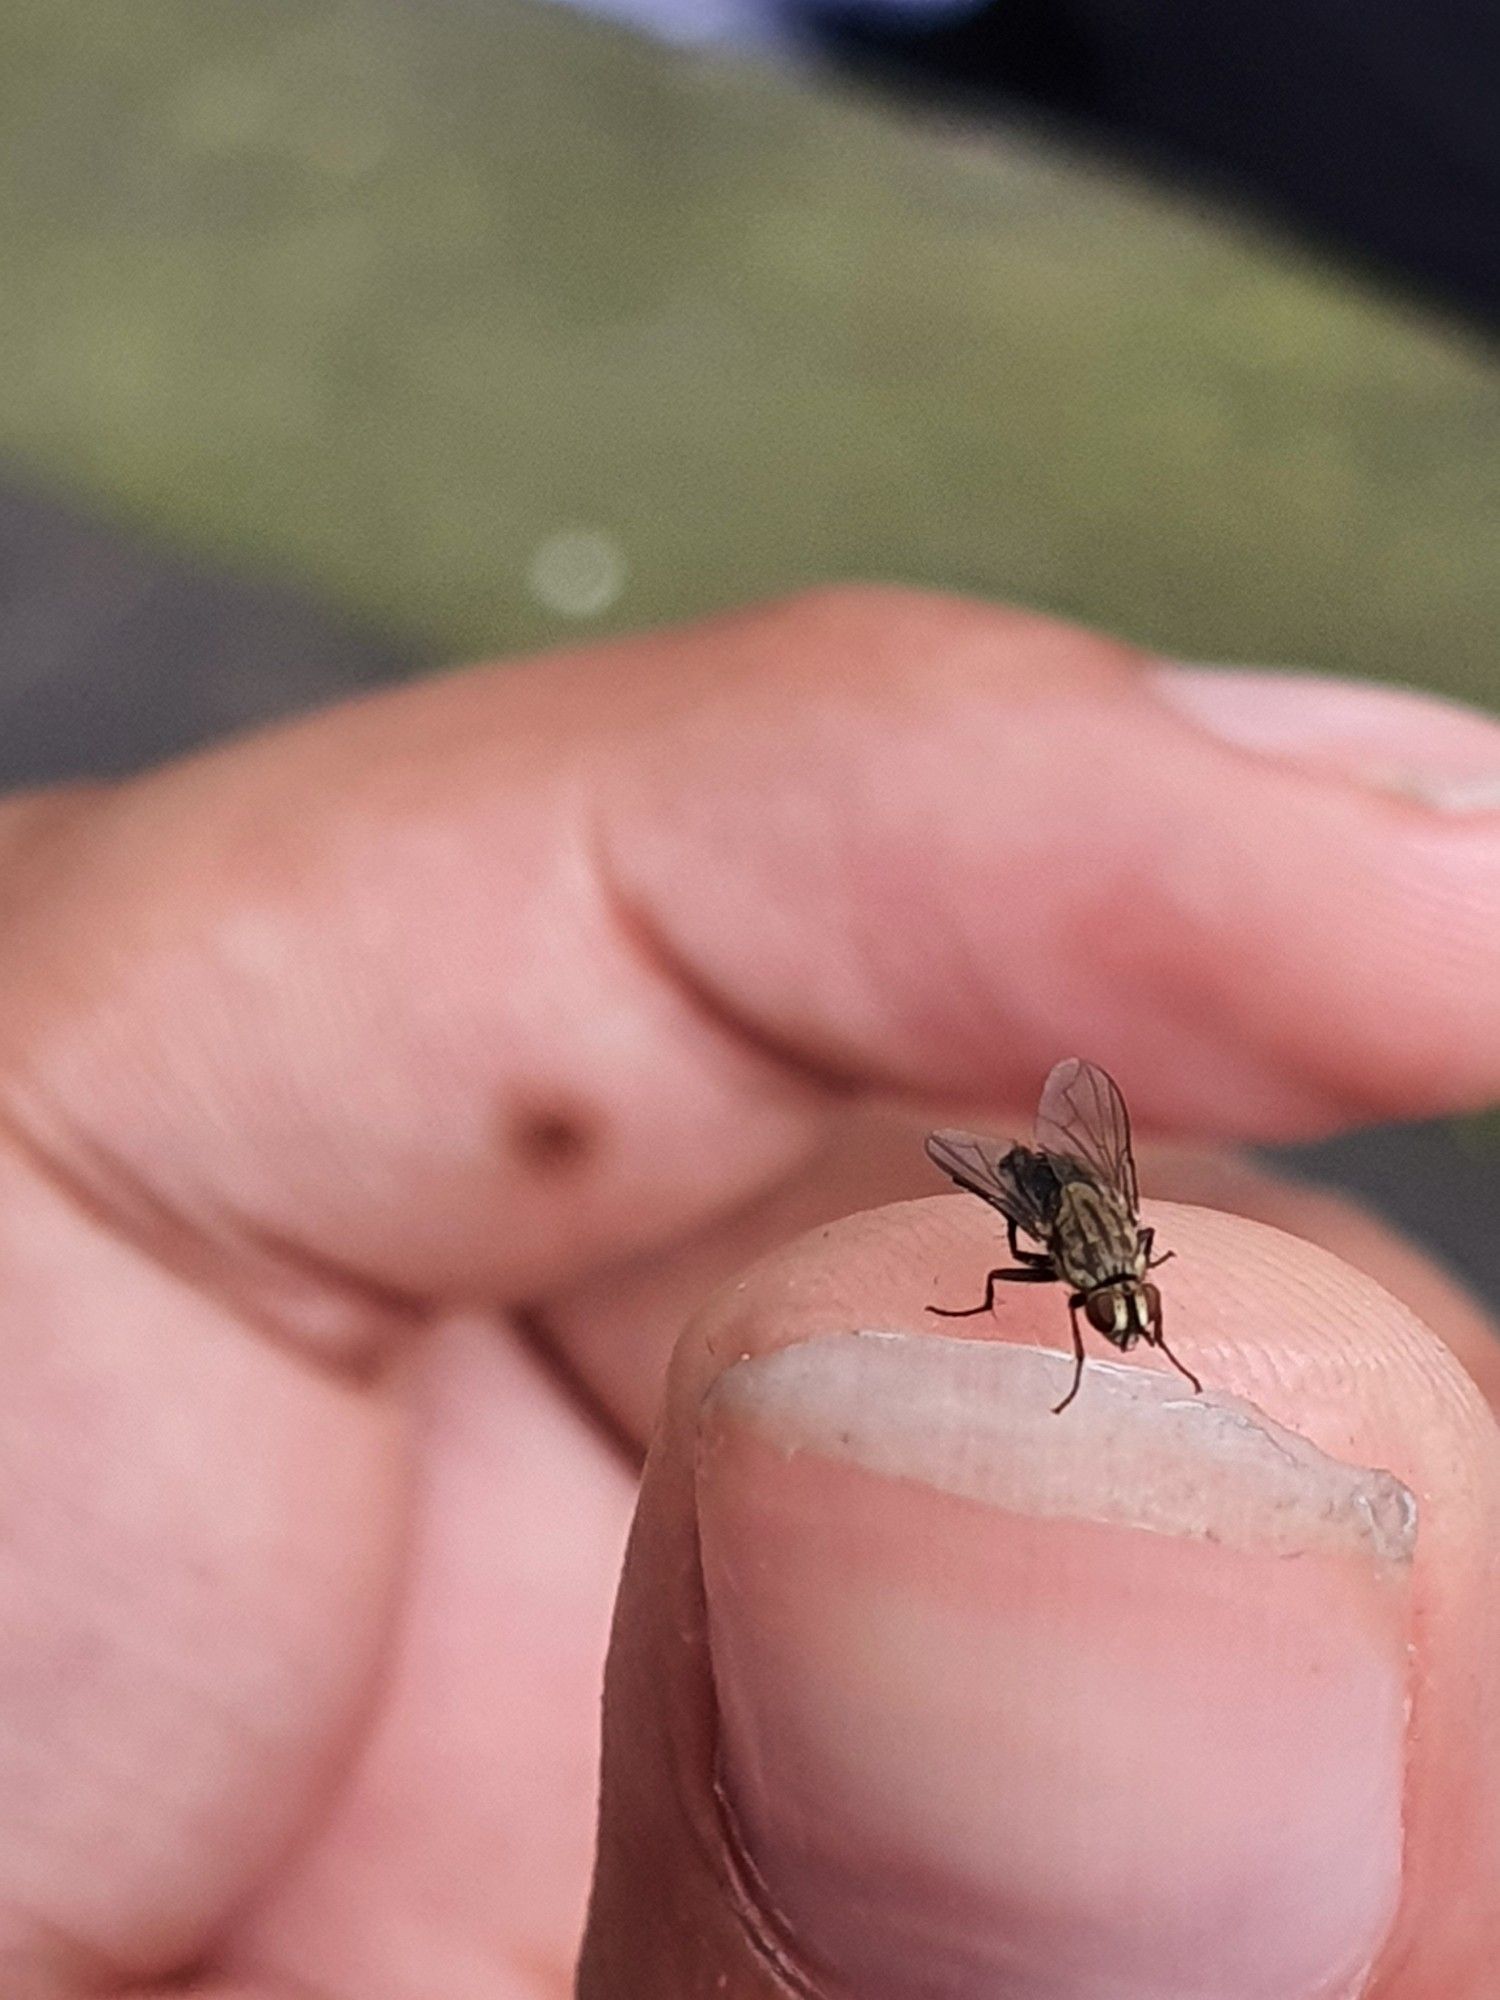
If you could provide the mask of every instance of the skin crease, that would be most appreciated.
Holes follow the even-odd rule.
[[[1081,1050],[1122,1076],[1142,1130],[1230,1141],[1315,1131],[1358,1116],[1445,1111],[1500,1096],[1500,821],[1435,816],[1356,780],[1229,748],[1161,702],[1126,648],[1034,617],[896,592],[836,592],[515,669],[478,671],[361,702],[113,788],[18,799],[0,816],[0,1520],[0,1988],[10,2000],[191,1993],[229,2000],[558,2000],[569,1991],[592,1855],[597,1684],[636,1479],[673,1336],[710,1289],[798,1229],[932,1187],[914,1147],[914,1119],[1015,1128],[1055,1056]],[[726,1321],[725,1293],[685,1340],[635,1542],[608,1704],[613,1749],[587,1995],[776,1993],[723,1881],[703,1758],[670,1781],[649,1756],[661,1718],[629,1674],[679,1611],[683,1410],[726,1339],[783,1340],[793,1325],[763,1266]],[[1419,1826],[1481,1826],[1498,1787],[1492,1697],[1452,1662],[1490,1658],[1475,1553],[1493,1501],[1494,1425],[1444,1354],[1357,1291],[1359,1423],[1430,1489],[1423,1632],[1433,1665],[1413,1779]],[[992,1247],[979,1206],[951,1198],[882,1212],[785,1253],[815,1311],[882,1325],[970,1287]],[[1197,1358],[1290,1423],[1349,1430],[1338,1370],[1311,1394],[1306,1328],[1254,1346],[1212,1316],[1295,1283],[1307,1251],[1222,1235],[1168,1301]],[[1212,1154],[1174,1155],[1147,1188],[1300,1229],[1378,1275],[1493,1384],[1482,1316],[1419,1256],[1337,1202],[1272,1186]],[[1500,1941],[1477,1833],[1472,1856],[1419,1847],[1381,2000],[1477,2000]],[[1059,1298],[1039,1287],[1005,1324],[1052,1339]],[[644,1938],[641,1868],[678,1885]],[[1402,763],[1420,760],[1421,722],[1400,716]],[[1500,758],[1500,732],[1473,718],[1477,750]]]

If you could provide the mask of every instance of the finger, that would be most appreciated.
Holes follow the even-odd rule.
[[[921,1130],[907,1115],[852,1105],[833,1115],[827,1136],[793,1173],[725,1216],[716,1218],[669,1248],[612,1264],[557,1292],[532,1318],[538,1334],[551,1351],[565,1354],[610,1418],[614,1432],[631,1458],[639,1463],[655,1423],[670,1354],[684,1324],[708,1296],[763,1255],[797,1235],[870,1208],[932,1192],[936,1174],[921,1152]]]
[[[591,1727],[632,1482],[544,1366],[491,1323],[437,1327],[394,1378],[362,1385],[263,1339],[105,1233],[90,1233],[53,1190],[28,1184],[0,1159],[0,1352],[0,1994],[7,2000],[93,2000],[212,1965],[322,2000],[372,2000],[417,1991],[433,2000],[562,2000],[576,1947],[593,1837],[596,1753]]]
[[[65,2000],[112,1993],[196,1965],[227,1920],[321,1811],[363,1725],[397,1590],[410,1479],[400,1406],[247,1332],[217,1305],[106,1232],[90,1230],[55,1189],[23,1174],[0,1151],[0,1992],[9,2000]]]
[[[1500,1082],[1500,814],[1442,774],[1496,758],[1500,729],[1480,718],[1351,689],[1347,701],[1376,718],[1347,758],[1321,710],[1299,747],[1245,748],[1213,731],[1203,690],[1088,634],[963,603],[878,592],[837,594],[507,671],[458,676],[371,701],[187,764],[51,819],[16,825],[3,1070],[11,1124],[50,1172],[152,1246],[239,1292],[281,1330],[335,1349],[433,1296],[535,1296],[585,1264],[644,1248],[742,1203],[817,1143],[832,1099],[854,1088],[1027,1102],[1058,1049],[1077,1046],[1118,1068],[1144,1124],[1280,1134],[1370,1112],[1478,1102]],[[1395,792],[1367,737],[1433,766],[1432,804]],[[1274,679],[1265,700],[1299,706]]]
[[[221,1944],[217,1962],[342,2000],[559,2000],[570,1990],[596,1825],[599,1693],[610,1612],[635,1484],[617,1457],[557,1392],[553,1373],[492,1322],[476,1319],[435,1329],[408,1368],[421,1441],[421,1482],[403,1553],[408,1584],[380,1670],[380,1701],[358,1750],[298,1851]]]
[[[978,1204],[940,1199],[850,1219],[775,1256],[709,1306],[684,1339],[642,1493],[610,1657],[601,1845],[581,1996],[859,1994],[863,2000],[1010,1994],[1019,1999],[1276,2000],[1483,2000],[1500,1945],[1500,1684],[1485,1670],[1500,1634],[1490,1555],[1500,1523],[1500,1447],[1494,1422],[1445,1350],[1379,1287],[1315,1247],[1226,1214],[1165,1207],[1150,1216],[1176,1254],[1167,1291],[1170,1339],[1208,1387],[1195,1399],[1157,1358],[1092,1364],[1067,1416],[1048,1413],[1068,1375],[1064,1307],[1053,1288],[1017,1288],[969,1340],[933,1333],[927,1307],[977,1295],[996,1240]]]

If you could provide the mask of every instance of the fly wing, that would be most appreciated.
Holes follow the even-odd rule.
[[[984,1138],[964,1131],[946,1130],[930,1134],[924,1144],[929,1158],[961,1188],[980,1197],[1041,1241],[1049,1221],[1040,1203],[1037,1190],[1017,1173],[1017,1162],[1029,1156],[1011,1143]]]
[[[1075,1162],[1124,1197],[1132,1214],[1138,1212],[1139,1198],[1128,1111],[1119,1088],[1104,1070],[1080,1058],[1070,1058],[1054,1066],[1043,1088],[1036,1123],[1036,1142],[1040,1151]]]

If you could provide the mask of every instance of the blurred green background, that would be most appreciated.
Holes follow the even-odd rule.
[[[495,653],[650,623],[829,578],[888,577],[1026,600],[1189,658],[1300,664],[1409,681],[1500,708],[1500,364],[1475,335],[1206,203],[1012,127],[907,111],[825,78],[672,50],[517,0],[11,0],[0,20],[0,776],[22,782],[138,763],[214,733],[463,653]],[[1355,1137],[1298,1157],[1405,1219],[1500,1302],[1500,1149],[1432,1128]]]
[[[914,116],[752,64],[664,50],[560,12],[490,0],[10,0],[0,17],[0,346],[0,452],[35,479],[240,570],[296,579],[426,651],[492,651],[662,619],[832,576],[887,576],[1019,598],[1101,624],[1185,657],[1304,662],[1500,698],[1500,372],[1474,339],[1218,214],[1021,135]]]

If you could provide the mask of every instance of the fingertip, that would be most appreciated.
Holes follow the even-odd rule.
[[[1206,1382],[1199,1400],[1147,1353],[1092,1359],[1078,1405],[1050,1415],[1067,1342],[1065,1301],[1055,1287],[1020,1287],[965,1339],[927,1314],[933,1301],[974,1293],[998,1250],[993,1216],[964,1196],[941,1196],[847,1219],[788,1246],[716,1296],[682,1345],[642,1507],[633,1600],[620,1628],[651,1662],[632,1676],[635,1696],[700,1720],[673,1724],[676,1781],[699,1800],[692,1849],[718,1843],[719,1949],[749,1995],[766,1937],[820,1975],[907,2000],[939,1963],[954,1997],[991,1991],[1001,1962],[1021,1994],[1094,1995],[1102,1965],[1126,1963],[1143,1993],[1354,1994],[1392,1924],[1383,1963],[1466,1996],[1497,1944],[1495,1873],[1500,1726],[1494,1692],[1472,1669],[1500,1645],[1488,1566],[1500,1516],[1494,1422],[1446,1350],[1376,1283],[1316,1246],[1236,1216],[1154,1203],[1172,1338]],[[1308,1451],[1322,1471],[1277,1499],[1234,1454],[1274,1437],[1264,1465],[1278,1477]],[[1122,1881],[1111,1841],[1129,1834],[1140,1809],[1124,1906],[1094,1898],[1089,1882]],[[1202,1833],[1160,1879],[1148,1869],[1162,1826]],[[1192,1431],[1186,1459],[1163,1446],[1144,1408]],[[1122,1745],[1156,1744],[1112,1805]],[[737,1903],[736,1842],[750,1847],[753,1911]],[[1224,1787],[1194,1790],[1238,1745],[1247,1761]],[[983,1818],[1022,1798],[1031,1763],[1041,1775],[1035,1808]],[[913,1885],[948,1880],[941,1925]],[[877,1356],[835,1382],[817,1357]],[[1230,1804],[1211,1839],[1203,1830],[1212,1793]],[[1087,1689],[1080,1662],[1105,1663],[1109,1685]],[[1359,1524],[1352,1544],[1323,1547],[1341,1519]],[[1234,1864],[1217,1888],[1203,1871],[1227,1853]],[[1096,1569],[1077,1538],[1111,1541]],[[1201,1742],[1190,1718],[1210,1686]],[[719,1782],[737,1830],[724,1832]]]

